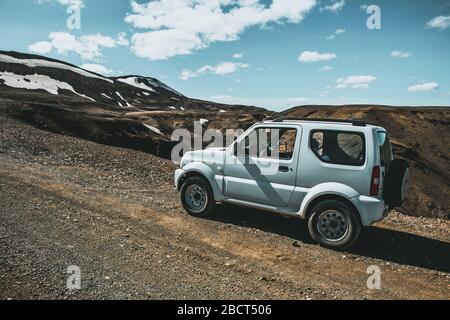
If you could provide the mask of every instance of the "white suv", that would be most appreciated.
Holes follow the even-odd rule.
[[[228,148],[214,148],[186,153],[181,160],[181,167],[175,173],[175,184],[181,195],[181,201],[185,210],[192,215],[205,216],[211,213],[217,203],[227,203],[260,209],[307,220],[309,231],[313,239],[323,246],[342,249],[351,246],[358,238],[362,227],[370,225],[384,218],[390,208],[398,206],[404,201],[409,178],[409,167],[406,161],[393,158],[390,141],[386,130],[378,126],[359,121],[312,119],[280,119],[254,124]]]

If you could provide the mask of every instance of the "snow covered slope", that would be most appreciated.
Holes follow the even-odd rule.
[[[147,106],[149,108],[166,109],[176,101],[182,104],[187,98],[168,86],[156,79],[138,76],[106,77],[63,62],[44,57],[13,52],[0,51],[0,88],[21,89],[27,90],[29,94],[38,93],[46,93],[68,99],[73,98],[90,103],[106,104],[114,108],[127,108]],[[57,97],[48,98],[53,101]]]
[[[88,106],[111,109],[121,111],[149,111],[153,110],[186,113],[193,110],[204,112],[236,111],[255,112],[259,113],[267,111],[263,109],[246,106],[229,106],[206,101],[189,98],[157,79],[138,75],[131,75],[116,77],[107,77],[61,61],[38,55],[28,54],[11,51],[0,51],[0,97],[29,102],[75,107]]]

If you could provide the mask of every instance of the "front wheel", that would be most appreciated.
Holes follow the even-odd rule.
[[[181,188],[180,194],[181,200],[183,207],[190,215],[199,216],[206,216],[211,213],[215,206],[215,202],[214,200],[213,193],[209,184],[204,178],[198,177],[192,177],[187,179],[184,183]]]
[[[350,247],[359,237],[362,226],[356,212],[350,206],[343,202],[338,200],[326,200],[314,206],[308,220],[308,228],[311,236],[316,242],[325,247],[333,249],[344,249]]]

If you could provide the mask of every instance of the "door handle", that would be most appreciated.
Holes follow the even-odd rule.
[[[279,172],[289,172],[289,167],[287,166],[279,166]]]

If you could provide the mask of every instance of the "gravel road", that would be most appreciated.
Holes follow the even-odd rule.
[[[400,299],[450,299],[450,221],[410,217],[394,212],[386,220],[367,229],[356,246],[347,252],[338,252],[318,247],[310,241],[305,222],[249,209],[221,205],[209,220],[190,217],[182,211],[177,194],[172,185],[173,163],[141,152],[101,145],[75,138],[46,132],[12,119],[0,112],[0,299]],[[377,265],[381,271],[381,290],[367,289],[367,267]],[[67,284],[69,266],[78,266],[81,271],[81,289],[69,290]]]

